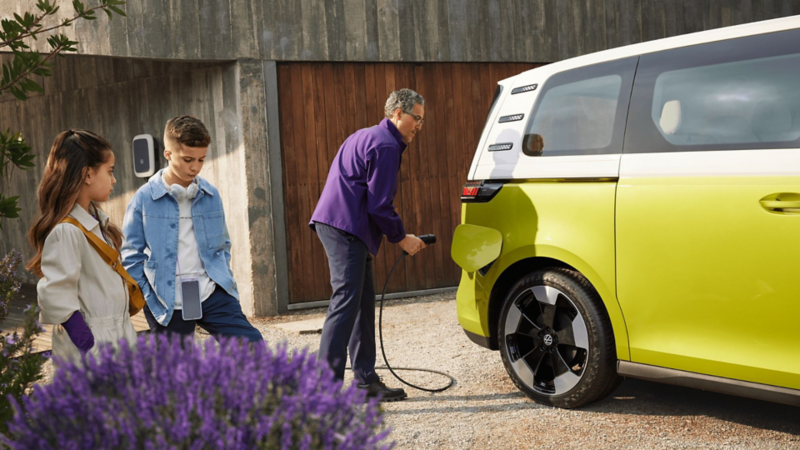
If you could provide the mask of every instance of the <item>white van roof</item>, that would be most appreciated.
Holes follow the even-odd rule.
[[[587,65],[676,48],[755,35],[800,28],[800,15],[762,21],[692,33],[609,49],[576,57],[546,65],[548,72],[557,72]],[[514,76],[500,82],[505,85],[505,81],[517,78]],[[532,69],[516,76],[529,73],[538,69]]]

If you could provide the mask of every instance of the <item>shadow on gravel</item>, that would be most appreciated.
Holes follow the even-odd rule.
[[[602,401],[586,406],[582,410],[589,411],[636,415],[695,416],[706,416],[733,423],[795,435],[800,435],[800,408],[790,406],[682,387],[631,379],[626,379],[615,392]]]
[[[527,401],[523,401],[519,403],[506,403],[494,405],[468,406],[444,407],[439,407],[385,411],[384,415],[388,416],[397,415],[413,415],[435,413],[445,413],[449,414],[456,413],[506,413],[510,411],[538,409],[543,408],[550,408],[548,407]]]
[[[618,389],[606,399],[579,409],[584,412],[609,413],[624,415],[671,416],[706,416],[729,422],[751,427],[795,435],[800,435],[800,408],[687,388],[637,380],[628,379],[623,382]],[[520,391],[502,394],[470,395],[438,395],[407,398],[403,403],[418,403],[421,407],[426,401],[453,401],[451,405],[443,407],[421,408],[387,411],[386,415],[400,415],[434,413],[504,412],[518,410],[550,409],[551,407],[535,403],[529,400]],[[498,404],[461,405],[461,402],[475,402],[477,401],[498,401]],[[506,402],[517,398],[520,402],[508,403]]]
[[[442,401],[442,400],[459,402],[460,401],[492,401],[515,398],[527,400],[527,398],[520,392],[515,393],[499,394],[475,395],[460,395],[458,396],[437,394],[428,396],[418,397],[410,397],[403,401],[404,403],[417,402],[425,402],[433,400]],[[539,405],[531,402],[534,407]]]

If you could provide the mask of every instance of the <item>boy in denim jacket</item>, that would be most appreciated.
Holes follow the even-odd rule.
[[[164,136],[164,155],[170,164],[151,177],[148,182],[137,191],[127,209],[123,224],[124,243],[121,252],[124,267],[138,283],[144,293],[146,304],[144,311],[151,331],[192,335],[197,324],[216,337],[220,335],[243,337],[252,342],[262,340],[262,336],[247,320],[242,311],[236,284],[230,266],[230,252],[231,244],[226,225],[222,202],[218,190],[206,180],[198,176],[202,168],[211,138],[203,122],[191,116],[178,116],[167,121]],[[187,317],[185,311],[193,311]],[[184,294],[187,304],[184,309]]]

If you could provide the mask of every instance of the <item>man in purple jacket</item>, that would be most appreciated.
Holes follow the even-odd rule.
[[[346,139],[333,161],[326,183],[310,223],[324,246],[328,258],[333,292],[322,332],[319,357],[328,362],[339,380],[343,380],[348,347],[350,352],[351,364],[358,387],[366,390],[368,396],[381,396],[385,402],[406,399],[405,390],[388,388],[375,372],[376,353],[375,340],[375,292],[372,273],[372,256],[378,252],[383,236],[412,256],[425,247],[424,243],[413,235],[406,233],[402,221],[392,205],[398,186],[398,175],[404,150],[420,130],[424,121],[424,98],[408,88],[392,92],[385,105],[385,118],[378,125],[357,131]]]

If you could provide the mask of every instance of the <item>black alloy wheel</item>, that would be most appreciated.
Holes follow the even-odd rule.
[[[538,402],[566,408],[578,407],[608,395],[622,381],[615,372],[616,355],[612,330],[607,314],[598,296],[586,279],[576,272],[564,269],[552,269],[535,272],[521,279],[507,295],[498,326],[498,342],[505,367],[515,384],[530,398]]]

